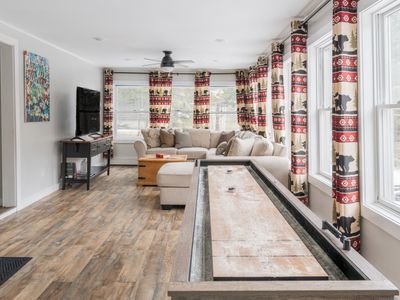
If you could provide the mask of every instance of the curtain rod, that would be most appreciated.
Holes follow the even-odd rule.
[[[322,3],[307,16],[304,19],[301,23],[301,25],[305,24],[306,23],[311,19],[320,11],[327,5],[332,1],[330,0],[326,0]],[[282,43],[283,43],[288,40],[291,36],[290,32],[281,42]]]
[[[138,72],[120,71],[114,71],[114,74],[132,74],[143,75],[147,75],[150,73],[148,72]],[[170,74],[177,75],[194,75],[197,73],[189,72],[183,73],[175,72],[177,73],[173,72]],[[213,75],[234,75],[237,73],[215,73],[209,72]]]

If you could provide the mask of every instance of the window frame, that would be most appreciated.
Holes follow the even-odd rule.
[[[382,175],[384,170],[379,158],[385,150],[381,142],[383,135],[383,127],[379,125],[381,111],[391,106],[397,106],[390,103],[391,96],[387,91],[391,90],[390,66],[389,62],[390,50],[387,46],[388,41],[388,35],[384,34],[387,24],[387,17],[400,9],[400,4],[394,0],[384,0],[365,8],[360,7],[359,20],[359,67],[362,71],[359,75],[359,100],[360,156],[360,187],[362,211],[360,215],[400,241],[400,212],[381,198],[383,181]],[[385,178],[392,175],[384,174]]]
[[[141,128],[137,129],[137,134],[131,137],[119,137],[117,128],[118,118],[119,113],[127,113],[147,114],[149,121],[150,115],[149,110],[145,111],[124,111],[126,110],[121,111],[118,109],[117,92],[117,87],[122,86],[146,87],[148,90],[148,83],[143,82],[139,81],[135,82],[127,81],[114,81],[113,86],[113,92],[114,90],[113,97],[113,137],[114,141],[118,143],[122,143],[126,142],[128,143],[133,142],[138,139],[140,139],[140,134]]]
[[[323,134],[327,133],[320,131],[321,118],[323,113],[327,111],[331,111],[331,103],[326,101],[327,98],[332,99],[325,96],[327,92],[325,88],[327,80],[331,80],[331,77],[324,76],[323,72],[324,58],[324,53],[331,44],[332,38],[332,31],[330,30],[314,42],[308,45],[309,58],[308,59],[308,73],[309,77],[308,86],[308,119],[309,127],[308,141],[309,163],[309,182],[327,195],[331,195],[332,191],[332,187],[331,174],[328,174],[322,169],[321,154],[323,150],[327,153],[331,153],[332,149],[328,149],[321,147],[320,142]]]

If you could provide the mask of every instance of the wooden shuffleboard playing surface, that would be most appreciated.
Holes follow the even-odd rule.
[[[208,174],[212,252],[213,274],[214,280],[325,280],[329,277],[296,233],[280,213],[245,166],[208,166]],[[227,191],[231,187],[236,188],[232,191]]]

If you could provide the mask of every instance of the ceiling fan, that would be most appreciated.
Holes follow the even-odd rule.
[[[189,67],[184,63],[194,63],[194,61],[192,60],[173,60],[171,56],[172,52],[173,51],[164,50],[163,53],[164,53],[164,57],[160,60],[147,58],[144,58],[145,60],[157,62],[155,63],[154,63],[143,65],[143,67],[160,65],[161,71],[166,72],[172,72],[176,64],[177,65],[181,67]]]

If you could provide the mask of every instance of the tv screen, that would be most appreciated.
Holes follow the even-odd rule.
[[[100,93],[101,92],[80,87],[77,87],[77,99],[76,122],[76,136],[84,135],[100,131]]]

